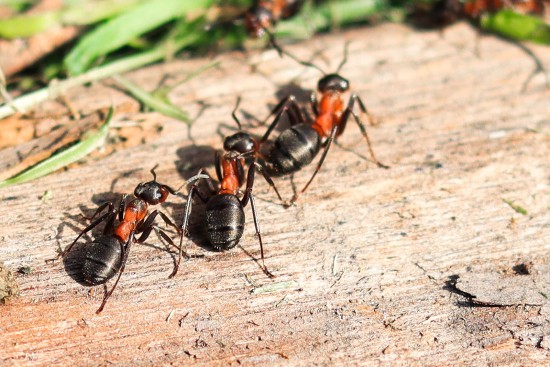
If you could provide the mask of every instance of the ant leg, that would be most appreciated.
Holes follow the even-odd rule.
[[[112,218],[116,215],[116,211],[110,205],[110,210],[101,216],[85,228],[69,246],[64,250],[58,254],[58,257],[65,257],[69,253],[72,248],[83,235],[91,230],[104,221],[108,220],[107,221],[112,224]]]
[[[254,162],[254,166],[255,164],[258,170],[263,176],[266,181],[269,185],[269,186],[273,188],[278,198],[281,202],[284,202],[278,190],[269,174],[265,171],[263,166],[259,163],[255,161]]]
[[[118,217],[119,221],[123,221],[124,216],[125,214],[126,202],[127,194],[124,194],[122,197],[117,210],[118,212]],[[114,227],[114,220],[116,216],[117,215],[112,215],[105,226],[104,231],[104,235],[109,233]]]
[[[158,213],[166,224],[172,227],[176,230],[179,235],[181,230],[181,229],[175,224],[173,222],[167,215],[162,212],[159,211]]]
[[[280,121],[282,114],[286,112],[290,122],[292,126],[298,123],[304,123],[305,120],[299,108],[296,103],[295,98],[292,94],[281,101],[272,111],[278,111],[275,116],[273,121],[268,128],[266,132],[260,141],[260,145],[264,143],[268,138],[271,133]],[[275,112],[273,112],[267,117],[269,118]],[[292,109],[292,112],[289,110]]]
[[[133,232],[136,234],[142,234],[140,238],[135,240],[136,243],[141,243],[145,241],[150,233],[153,227],[154,222],[157,216],[160,212],[157,210],[155,210],[149,214],[146,219],[141,221],[136,227],[135,231]]]
[[[296,97],[295,96],[291,94],[282,99],[271,111],[269,115],[262,121],[261,125],[265,125],[268,119],[274,115],[278,114],[284,107],[289,108],[289,106],[298,110],[300,114],[301,120],[300,122],[304,122],[303,116],[296,101]]]
[[[250,193],[250,200],[253,217],[255,227],[258,238],[260,245],[261,256],[263,271],[268,277],[273,278],[275,277],[268,269],[265,264],[264,255],[263,244],[261,234],[260,227],[256,212],[256,209],[254,197],[252,193]]]
[[[260,246],[262,265],[263,271],[268,277],[273,278],[274,276],[267,268],[265,264],[264,257],[263,243],[261,235],[260,227],[256,212],[256,209],[254,197],[252,193],[254,181],[255,173],[255,169],[256,165],[252,164],[249,168],[247,179],[247,184],[245,193],[241,201],[242,206],[245,207],[248,203],[249,199],[250,200],[254,223]]]
[[[106,293],[100,306],[96,311],[96,315],[97,314],[101,313],[105,306],[107,301],[110,297],[114,291],[120,279],[123,272],[124,272],[126,263],[128,258],[128,254],[132,243],[134,240],[134,233],[132,232],[128,240],[125,245],[121,244],[122,248],[122,254],[121,267],[117,278],[112,288]]]
[[[374,120],[372,116],[369,112],[365,105],[360,97],[355,94],[352,94],[350,101],[353,99],[357,101],[359,105],[359,107],[362,113],[364,113],[367,117],[370,125],[372,126],[376,126],[377,124]],[[351,109],[353,109],[353,103],[348,103],[348,106],[351,106]]]
[[[193,197],[198,196],[205,203],[207,199],[203,197],[200,193],[198,189],[198,184],[200,180],[199,178],[192,186],[188,193],[186,208],[184,215],[184,217],[180,231],[177,232],[180,233],[180,239],[178,259],[174,268],[173,272],[169,275],[169,279],[174,277],[178,272],[182,257],[184,252],[183,249],[183,237],[189,235],[188,227],[189,225],[189,220],[191,213],[192,209]],[[201,169],[197,175],[197,176],[203,174],[204,170],[205,169]],[[207,181],[211,180],[209,177]]]
[[[157,233],[158,234],[166,241],[171,245],[176,248],[178,248],[177,246],[169,236],[162,230],[158,228],[154,228]],[[186,254],[188,253],[185,253],[186,257],[190,257]]]
[[[155,210],[149,214],[145,221],[142,220],[137,226],[135,232],[137,234],[143,233],[144,235],[148,231],[150,232],[152,228],[157,215],[160,215],[166,224],[173,227],[179,235],[181,233],[181,229],[175,224],[172,221],[167,215],[162,212]],[[142,235],[139,240],[136,240],[137,243],[141,243],[147,239],[148,235],[146,236]]]
[[[112,211],[114,205],[111,201],[107,201],[98,207],[95,211],[93,215],[89,217],[82,214],[81,215],[84,219],[88,220],[92,220],[102,211],[107,207],[109,207],[109,211]]]
[[[242,206],[245,207],[248,203],[249,200],[252,193],[253,186],[254,182],[256,166],[255,164],[251,164],[249,167],[247,178],[247,182],[245,192],[241,201]]]
[[[344,131],[347,121],[351,113],[353,116],[363,135],[367,142],[369,151],[372,159],[379,167],[384,168],[389,168],[389,166],[382,164],[375,156],[368,134],[364,125],[361,121],[359,117],[353,110],[354,104],[356,100],[359,105],[362,112],[368,113],[365,106],[361,100],[357,95],[353,94],[350,98],[348,105],[342,116],[341,123],[341,127],[340,134]]]
[[[290,202],[290,204],[294,203],[298,198],[300,194],[304,193],[311,183],[319,171],[328,153],[330,147],[335,138],[339,131],[338,124],[332,128],[330,135],[325,143],[325,147],[323,153],[315,170],[311,177],[304,187],[303,187],[301,191],[295,193]]]

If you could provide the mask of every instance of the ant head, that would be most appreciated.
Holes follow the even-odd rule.
[[[228,151],[233,151],[242,154],[253,152],[257,150],[258,145],[255,139],[251,137],[248,133],[242,132],[238,132],[225,138],[224,143],[224,150],[230,152]]]
[[[349,81],[338,74],[328,74],[319,80],[318,84],[318,88],[319,92],[323,93],[331,91],[335,91],[341,93],[349,90],[350,84],[349,86]]]
[[[152,181],[146,182],[138,184],[134,191],[134,195],[138,198],[143,200],[151,205],[155,205],[164,202],[168,196],[169,190],[163,185],[154,180]]]
[[[254,6],[246,12],[244,20],[246,29],[249,35],[258,38],[264,35],[267,29],[270,28],[273,22],[273,14],[269,10],[262,6]]]
[[[134,191],[134,196],[145,201],[146,202],[151,205],[155,205],[164,202],[168,196],[170,192],[166,186],[161,184],[156,181],[156,175],[155,170],[158,166],[158,163],[150,171],[153,176],[153,180],[148,182],[138,184]]]

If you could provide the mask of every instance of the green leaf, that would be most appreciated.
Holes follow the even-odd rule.
[[[39,178],[68,165],[84,157],[97,148],[102,145],[107,135],[113,113],[113,108],[111,107],[105,122],[97,132],[74,145],[40,162],[9,179],[0,182],[0,188],[29,181]]]
[[[65,64],[69,73],[73,75],[79,74],[87,70],[94,62],[98,58],[127,44],[138,37],[176,18],[183,18],[188,12],[198,9],[207,9],[213,0],[150,0],[112,19],[104,25],[100,26],[84,37],[68,55],[65,59]]]
[[[28,37],[41,32],[55,25],[60,25],[60,12],[46,12],[41,14],[31,15],[27,15],[17,16],[1,20],[0,21],[0,37],[10,39],[24,37]]]
[[[546,24],[542,19],[527,15],[519,14],[509,10],[502,10],[494,14],[487,14],[482,17],[480,24],[482,29],[489,31],[514,40],[523,41],[529,41],[544,44],[550,44],[550,25]]]

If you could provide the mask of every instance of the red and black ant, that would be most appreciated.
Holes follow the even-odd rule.
[[[198,180],[192,186],[189,192],[182,228],[184,234],[188,235],[189,219],[191,214],[193,197],[197,197],[206,204],[205,224],[208,241],[216,250],[223,251],[234,248],[241,239],[244,229],[245,218],[244,209],[250,201],[254,223],[260,246],[263,271],[269,276],[273,277],[265,265],[263,245],[253,192],[256,169],[260,171],[268,183],[275,191],[282,202],[282,198],[272,180],[257,161],[258,143],[248,134],[241,131],[228,137],[224,141],[224,154],[215,153],[215,168],[219,186],[218,190],[209,174],[205,176],[205,168],[201,169],[197,175],[192,178]],[[246,178],[246,186],[241,199],[239,199],[240,188],[245,184],[245,159],[250,157],[254,158],[249,166]],[[206,178],[209,193],[205,194],[200,191],[198,185],[200,178]],[[240,97],[232,113],[233,118],[241,129],[241,125],[235,113],[240,102]],[[176,268],[179,266],[183,252],[182,244],[180,241],[180,253]]]
[[[252,6],[247,10],[244,16],[245,27],[249,35],[253,37],[258,38],[267,33],[272,39],[271,31],[272,27],[280,20],[286,19],[291,17],[298,13],[304,4],[304,0],[256,0]]]
[[[291,204],[297,200],[299,195],[307,189],[322,166],[332,142],[344,132],[347,122],[351,115],[359,126],[360,130],[366,141],[372,159],[379,167],[389,168],[376,159],[366,128],[354,110],[356,102],[361,112],[367,115],[370,124],[374,125],[372,118],[363,102],[358,95],[352,92],[346,108],[341,94],[350,91],[350,83],[338,73],[347,60],[348,48],[346,44],[343,58],[335,73],[328,74],[314,64],[300,60],[283,49],[279,48],[280,52],[289,56],[301,64],[315,68],[325,74],[318,82],[319,101],[316,93],[312,92],[310,96],[310,102],[315,116],[313,120],[307,123],[294,95],[289,95],[276,105],[271,114],[276,116],[259,143],[250,144],[250,148],[256,156],[262,159],[261,165],[266,167],[268,175],[279,176],[290,174],[298,171],[311,163],[324,145],[324,151],[314,172],[302,190],[296,193],[287,205]],[[260,153],[260,147],[268,141],[270,135],[280,121],[285,112],[292,127],[281,132],[266,154]],[[240,132],[234,135],[247,135],[246,133]]]
[[[93,240],[91,244],[86,247],[81,273],[83,280],[90,285],[97,285],[104,284],[118,273],[118,277],[112,287],[105,295],[101,304],[96,313],[101,313],[108,299],[114,291],[124,270],[132,243],[143,243],[149,236],[154,228],[160,236],[170,244],[176,246],[170,237],[162,230],[156,227],[154,221],[159,214],[164,222],[176,230],[178,234],[182,231],[163,213],[157,210],[148,213],[148,205],[155,205],[165,202],[169,194],[184,197],[179,191],[156,181],[155,167],[150,171],[154,180],[138,184],[134,191],[134,198],[128,201],[128,194],[123,195],[117,209],[111,200],[99,206],[92,216],[86,219],[92,220],[108,207],[108,210],[96,219],[81,232],[77,237],[59,256],[65,257],[81,237],[103,222],[106,222],[103,235]],[[115,226],[115,219],[118,215],[118,224]],[[139,238],[135,237],[140,234]]]
[[[417,4],[412,14],[412,18],[413,22],[420,26],[429,27],[442,27],[453,23],[461,19],[465,19],[479,26],[480,19],[483,14],[492,14],[504,9],[509,9],[526,14],[540,15],[544,13],[545,5],[550,1],[546,0],[469,0],[465,1],[459,0],[438,0],[427,8],[428,4]]]

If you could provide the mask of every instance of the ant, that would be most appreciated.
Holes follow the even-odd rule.
[[[544,11],[545,5],[549,0],[470,0],[466,1],[454,0],[437,0],[428,10],[421,4],[417,6],[412,15],[413,21],[421,26],[430,27],[442,27],[453,23],[461,19],[466,19],[473,23],[479,27],[480,19],[484,13],[492,14],[504,9],[511,9],[522,13],[538,15],[542,15]]]
[[[288,56],[303,65],[317,69],[324,75],[318,82],[319,101],[316,92],[310,93],[310,103],[315,116],[311,121],[306,121],[294,95],[289,95],[278,103],[268,117],[275,115],[274,119],[257,145],[259,147],[268,141],[270,135],[279,122],[282,115],[286,112],[291,127],[281,132],[274,142],[267,154],[260,153],[257,147],[255,153],[262,158],[268,175],[280,176],[294,173],[311,163],[324,145],[324,150],[315,170],[311,177],[301,191],[297,192],[285,206],[289,206],[297,200],[299,195],[305,192],[321,168],[331,145],[344,131],[350,115],[353,117],[366,141],[372,159],[380,168],[390,168],[376,159],[366,128],[354,110],[355,104],[359,106],[360,111],[367,115],[370,126],[375,124],[364,103],[357,94],[352,93],[346,107],[342,95],[350,90],[350,82],[338,73],[347,61],[348,53],[348,44],[345,44],[344,56],[335,73],[328,74],[312,63],[300,60],[285,50],[276,45],[280,53]]]
[[[263,272],[270,277],[275,277],[265,266],[263,245],[253,192],[254,181],[256,170],[260,171],[268,183],[275,191],[282,202],[282,198],[272,180],[257,161],[259,146],[255,139],[245,132],[239,132],[228,137],[224,141],[224,153],[215,152],[215,167],[219,188],[217,190],[212,178],[202,168],[197,175],[189,180],[197,180],[192,186],[188,194],[186,209],[181,229],[184,235],[189,235],[189,220],[192,209],[192,200],[196,195],[206,206],[205,224],[208,241],[217,251],[224,251],[234,248],[241,239],[244,229],[245,218],[244,209],[250,201],[256,233],[259,240]],[[246,185],[243,196],[239,199],[240,188],[245,184],[245,158],[252,156],[253,160],[249,166],[246,176]],[[206,178],[209,193],[205,195],[198,187],[200,178]],[[241,130],[241,125],[235,113],[240,102],[240,96],[232,113],[233,118]],[[183,252],[182,242],[183,235],[180,240],[180,251],[178,260],[175,272],[180,264]]]
[[[128,201],[128,194],[123,195],[117,209],[113,202],[109,201],[99,206],[92,216],[85,219],[92,220],[108,207],[108,210],[96,219],[81,232],[77,237],[59,256],[65,257],[81,237],[101,223],[106,222],[103,235],[93,240],[91,244],[87,246],[81,271],[84,281],[90,285],[97,285],[104,284],[118,273],[118,277],[112,287],[105,295],[101,304],[96,313],[102,312],[107,301],[114,291],[124,270],[132,243],[143,243],[149,236],[154,228],[160,236],[170,244],[176,246],[171,238],[162,230],[156,227],[154,221],[159,214],[166,224],[172,227],[180,234],[181,230],[163,213],[157,210],[148,213],[148,205],[155,205],[165,202],[169,194],[184,197],[179,191],[156,181],[156,165],[150,171],[154,180],[138,184],[133,192],[134,198]],[[189,183],[193,179],[197,179],[196,176],[183,185]],[[114,222],[118,216],[118,225]],[[139,238],[135,237],[140,234]]]
[[[258,38],[267,33],[270,37],[272,42],[274,40],[270,30],[279,20],[290,18],[300,11],[304,3],[304,0],[256,0],[252,6],[248,9],[244,15],[245,28],[251,37]]]

